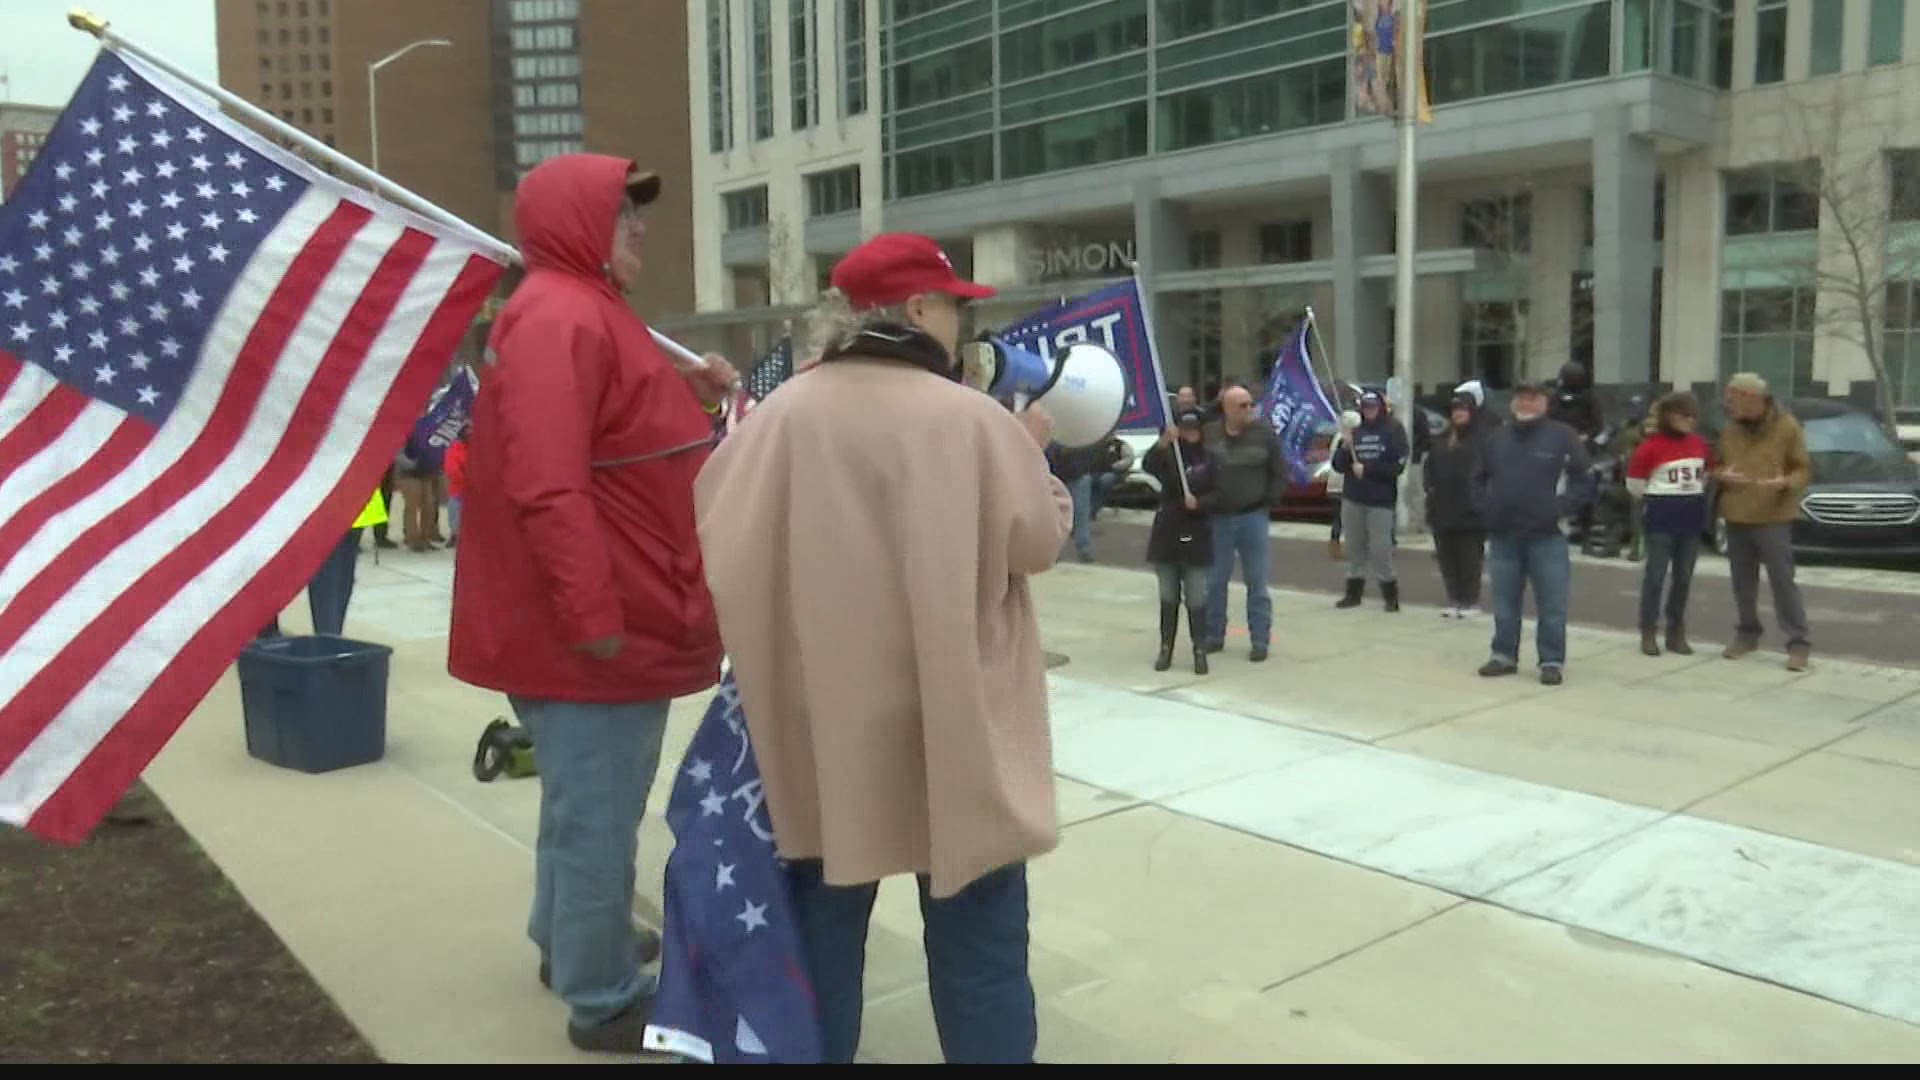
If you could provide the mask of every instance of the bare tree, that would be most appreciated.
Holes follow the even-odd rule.
[[[1885,310],[1889,290],[1920,278],[1920,152],[1890,142],[1910,104],[1898,95],[1866,95],[1858,82],[1788,95],[1780,147],[1785,163],[1775,169],[1776,178],[1790,181],[1800,197],[1816,202],[1820,238],[1809,255],[1782,270],[1816,291],[1815,326],[1829,335],[1855,344],[1868,362],[1875,386],[1876,410],[1890,430],[1895,426],[1895,397],[1888,356]]]

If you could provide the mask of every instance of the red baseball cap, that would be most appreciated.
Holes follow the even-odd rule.
[[[898,304],[917,294],[937,292],[968,299],[984,299],[997,295],[994,288],[960,280],[948,256],[934,240],[915,233],[885,233],[874,237],[849,252],[833,270],[829,283],[843,293],[856,310]]]

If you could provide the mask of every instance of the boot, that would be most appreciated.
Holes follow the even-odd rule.
[[[1204,624],[1205,611],[1203,607],[1189,608],[1190,633],[1193,638],[1193,670],[1195,674],[1204,675],[1209,673],[1207,655],[1209,651],[1199,631]]]
[[[1649,627],[1641,630],[1641,650],[1644,655],[1656,657],[1662,654],[1655,629]]]
[[[1337,608],[1350,608],[1358,606],[1362,601],[1365,583],[1363,578],[1347,578],[1344,597],[1335,604]]]
[[[1666,650],[1678,655],[1692,655],[1694,651],[1686,637],[1684,625],[1676,624],[1669,627],[1666,637]]]
[[[1158,672],[1167,671],[1171,666],[1179,613],[1179,604],[1163,601],[1160,605],[1160,647],[1153,669]]]
[[[1379,584],[1385,601],[1385,609],[1388,613],[1400,611],[1399,596],[1399,590],[1397,581],[1390,581]]]

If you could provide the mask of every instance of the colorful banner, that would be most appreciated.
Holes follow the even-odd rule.
[[[1351,14],[1352,56],[1352,93],[1357,113],[1396,117],[1403,115],[1399,71],[1403,4],[1410,2],[1417,5],[1420,39],[1425,41],[1426,7],[1418,0],[1349,0]],[[1430,123],[1432,119],[1428,85],[1423,71],[1418,88],[1418,110],[1420,123]]]
[[[1127,375],[1128,397],[1116,432],[1161,432],[1170,426],[1165,381],[1154,344],[1145,301],[1137,279],[1132,279],[1029,315],[999,332],[1001,339],[1050,359],[1054,352],[1080,342],[1091,342],[1107,349],[1119,360]]]
[[[446,450],[456,440],[470,418],[473,404],[478,391],[477,380],[471,369],[463,366],[457,370],[452,379],[436,390],[425,413],[416,424],[405,445],[405,453],[420,469],[437,470],[441,468]]]
[[[1314,467],[1307,457],[1317,432],[1338,423],[1338,412],[1328,400],[1314,370],[1309,350],[1310,318],[1303,318],[1289,340],[1279,351],[1264,394],[1258,403],[1259,413],[1273,428],[1281,441],[1293,477],[1310,476]]]

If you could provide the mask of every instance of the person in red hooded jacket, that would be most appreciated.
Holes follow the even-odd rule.
[[[716,686],[723,652],[698,542],[692,486],[711,446],[714,415],[736,375],[723,358],[677,367],[622,298],[638,277],[645,208],[659,196],[660,180],[620,157],[575,153],[548,159],[519,182],[514,217],[528,273],[491,328],[493,359],[475,401],[454,584],[448,670],[456,679],[505,694],[535,743],[541,787],[535,893],[527,932],[541,952],[540,977],[570,1005],[569,1038],[582,1050],[639,1052],[657,983],[644,972],[645,947],[632,923],[637,833],[655,777],[671,700]]]

